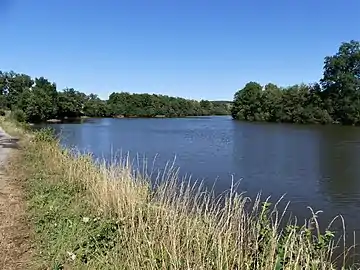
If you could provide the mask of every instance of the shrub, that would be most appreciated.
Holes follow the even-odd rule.
[[[21,123],[27,122],[26,121],[27,117],[24,111],[23,111],[19,109],[15,109],[15,110],[11,112],[11,118]]]
[[[35,138],[34,136],[35,141],[40,142],[52,142],[56,140],[55,134],[53,129],[49,127],[45,127],[47,128],[43,128],[36,132],[35,133]]]
[[[6,114],[5,110],[4,109],[0,109],[0,116],[5,116]]]

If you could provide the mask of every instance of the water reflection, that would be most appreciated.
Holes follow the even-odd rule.
[[[233,140],[234,145],[233,152],[233,168],[242,176],[246,188],[252,191],[252,193],[262,190],[265,196],[270,196],[277,198],[286,193],[288,198],[295,202],[301,202],[306,203],[310,198],[314,197],[315,192],[314,185],[319,176],[319,170],[317,165],[318,155],[318,138],[317,134],[310,130],[303,129],[302,127],[292,127],[288,125],[260,124],[252,123],[234,122],[235,130]]]
[[[360,145],[360,132],[359,128],[351,127],[328,127],[321,129],[321,138],[320,143],[321,155],[319,160],[322,173],[322,177],[320,180],[322,191],[327,194],[329,199],[336,204],[344,204],[348,205],[353,204],[360,206],[360,198],[359,194],[360,188],[360,172],[359,163],[360,159],[359,155]]]

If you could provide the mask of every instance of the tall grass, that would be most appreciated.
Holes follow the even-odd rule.
[[[4,129],[5,129],[8,134],[12,136],[16,136],[21,137],[26,136],[30,134],[30,133],[25,132],[30,130],[30,128],[27,124],[18,122],[12,120],[10,113],[6,113],[8,114],[5,116],[0,116],[0,126]]]
[[[86,269],[260,269],[268,270],[293,269],[340,269],[345,262],[346,256],[335,258],[334,253],[339,247],[330,229],[320,231],[315,212],[305,224],[296,224],[296,219],[282,227],[285,209],[279,210],[278,204],[271,204],[267,201],[262,202],[259,196],[252,200],[236,192],[234,185],[225,193],[218,197],[198,184],[179,179],[176,172],[171,169],[159,177],[154,186],[144,174],[134,173],[127,158],[120,164],[109,166],[95,164],[89,155],[74,155],[71,151],[62,149],[49,132],[37,132],[25,147],[24,156],[18,165],[27,177],[30,206],[32,217],[36,225],[37,237],[41,253],[40,258],[45,265],[58,269],[63,267]]]

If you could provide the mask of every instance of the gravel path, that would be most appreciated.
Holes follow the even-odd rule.
[[[25,213],[25,204],[22,192],[22,188],[19,181],[10,176],[8,172],[8,163],[9,157],[17,148],[16,140],[5,133],[0,126],[0,269],[29,269],[29,258],[31,253],[29,235],[29,229]]]

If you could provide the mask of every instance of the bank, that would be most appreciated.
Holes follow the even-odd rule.
[[[291,223],[282,230],[280,226],[282,210],[277,209],[276,205],[261,201],[260,197],[251,200],[231,190],[221,198],[217,198],[187,182],[180,182],[175,173],[170,172],[154,187],[149,180],[134,172],[126,158],[121,165],[107,167],[94,163],[90,155],[81,155],[60,147],[59,142],[54,139],[50,130],[35,132],[25,131],[21,126],[17,131],[23,134],[22,149],[19,153],[14,170],[24,183],[28,207],[27,210],[34,233],[33,239],[36,251],[34,258],[36,265],[42,268],[65,269],[241,269],[339,269],[346,257],[337,258],[333,254],[343,250],[344,246],[336,246],[336,238],[330,230],[319,230],[315,214],[305,225]]]

